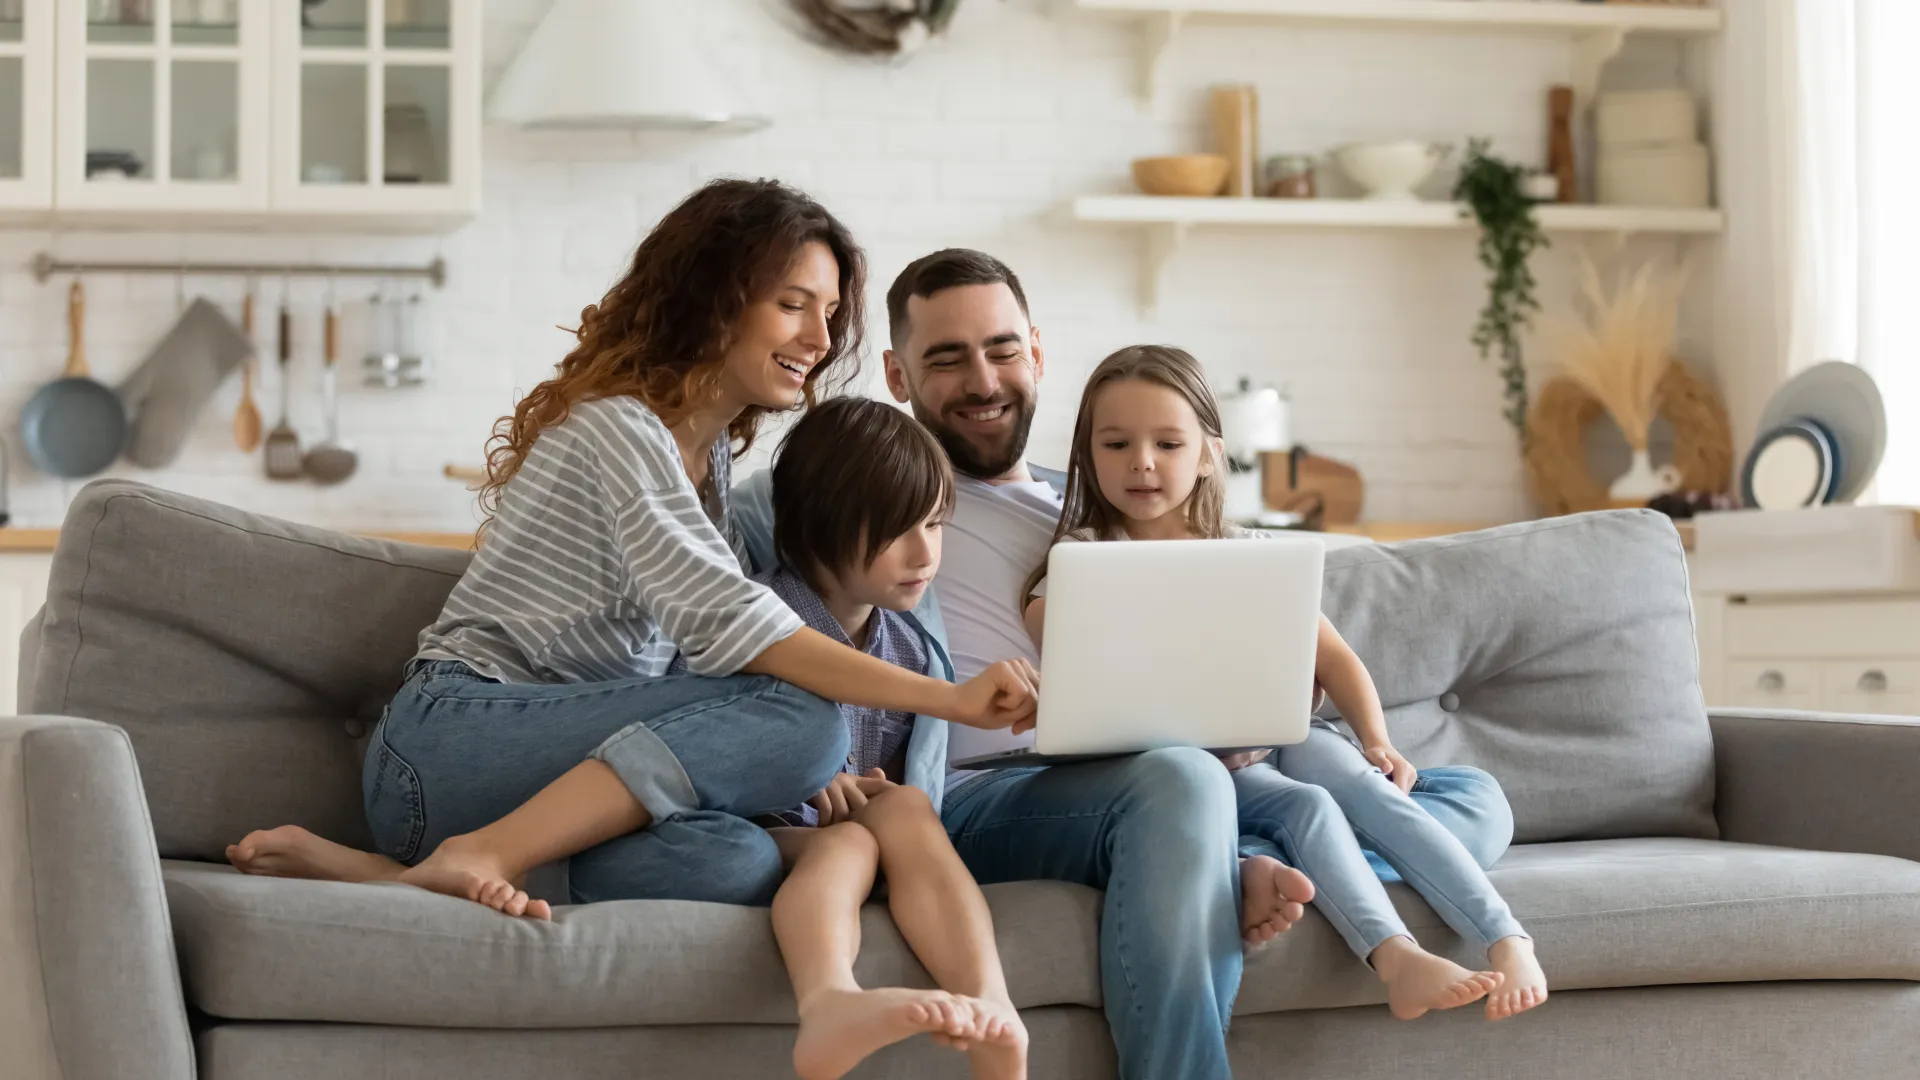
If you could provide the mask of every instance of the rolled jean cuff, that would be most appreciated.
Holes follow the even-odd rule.
[[[607,764],[656,821],[700,810],[698,795],[691,780],[673,752],[661,738],[643,722],[636,722],[609,737],[594,750],[590,756]]]

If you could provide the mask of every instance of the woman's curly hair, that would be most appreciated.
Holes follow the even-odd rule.
[[[845,227],[814,199],[777,181],[725,179],[707,183],[664,217],[639,245],[628,273],[597,303],[582,311],[576,345],[559,364],[555,376],[539,384],[496,424],[487,448],[487,479],[480,490],[480,506],[489,520],[498,509],[502,490],[518,471],[541,432],[566,420],[577,403],[624,395],[639,398],[669,426],[706,404],[718,388],[723,359],[748,305],[772,292],[809,242],[825,243],[837,261],[841,304],[827,320],[832,342],[827,353],[807,374],[803,392],[806,405],[814,403],[816,383],[845,355],[856,358],[838,382],[855,373],[864,338],[865,256]],[[736,455],[747,451],[770,408],[749,407],[732,422],[727,433]]]

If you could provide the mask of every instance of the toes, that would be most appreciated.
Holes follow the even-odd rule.
[[[530,899],[526,909],[526,915],[539,920],[552,920],[552,910],[549,902],[541,899]]]
[[[913,1003],[908,1005],[906,1014],[909,1020],[917,1025],[932,1025],[937,1015],[933,1005],[925,1003]],[[936,1034],[935,1039],[942,1037]]]

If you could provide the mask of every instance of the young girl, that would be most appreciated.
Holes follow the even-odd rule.
[[[1315,885],[1314,904],[1386,984],[1393,1014],[1404,1019],[1486,998],[1489,1019],[1503,1019],[1544,1002],[1548,985],[1527,936],[1467,849],[1407,795],[1417,773],[1390,741],[1377,691],[1362,662],[1323,616],[1314,675],[1358,740],[1350,740],[1329,722],[1315,719],[1306,742],[1228,759],[1235,772],[1245,855],[1254,860],[1281,855]],[[1103,360],[1089,379],[1076,422],[1063,514],[1054,542],[1234,538],[1258,535],[1223,522],[1219,464],[1224,450],[1218,410],[1198,361],[1178,348],[1136,345]],[[1464,938],[1487,950],[1491,971],[1472,971],[1425,951],[1409,933],[1362,853],[1362,837]],[[1044,564],[1028,580],[1026,620],[1037,644],[1044,619]]]
[[[1017,1080],[1025,1075],[1027,1035],[1006,987],[985,899],[956,852],[936,811],[946,763],[946,722],[897,711],[841,705],[851,749],[843,772],[807,804],[764,819],[791,871],[773,899],[772,923],[793,983],[800,1019],[793,1064],[803,1080],[835,1080],[880,1048],[923,1032],[968,1054],[977,1080]],[[930,434],[900,410],[868,399],[836,398],[814,408],[788,434],[773,470],[774,540],[783,566],[758,578],[813,630],[883,661],[935,678],[951,676],[944,653],[911,615],[941,562],[940,525],[953,504],[953,480],[943,452]],[[247,872],[354,880],[399,880],[406,867],[382,856],[343,848],[291,827],[250,835],[228,853]],[[852,970],[860,945],[860,910],[884,869],[893,921],[941,990],[861,989]],[[686,675],[686,661],[676,658],[667,674]]]

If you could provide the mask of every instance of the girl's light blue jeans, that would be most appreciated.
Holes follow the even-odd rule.
[[[1364,759],[1358,747],[1332,726],[1316,720],[1305,742],[1280,748],[1269,760],[1234,773],[1244,855],[1270,854],[1303,871],[1316,887],[1315,905],[1363,960],[1390,937],[1409,934],[1362,847],[1375,853],[1424,898],[1453,930],[1484,949],[1502,938],[1526,934],[1486,876],[1483,861],[1460,837],[1437,818],[1448,813],[1446,796],[1431,789],[1473,785],[1478,770],[1451,768],[1421,774],[1426,790],[1417,802]]]
[[[369,748],[363,773],[364,803],[375,842],[389,856],[410,865],[450,836],[469,832],[502,818],[563,773],[591,758],[611,767],[654,818],[649,828],[599,844],[569,859],[568,880],[575,903],[620,899],[677,899],[763,905],[769,903],[784,874],[773,838],[748,819],[801,804],[825,787],[846,761],[849,734],[836,706],[788,684],[763,676],[644,678],[593,684],[527,684],[494,682],[455,662],[420,663],[390,705]]]

